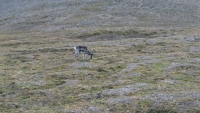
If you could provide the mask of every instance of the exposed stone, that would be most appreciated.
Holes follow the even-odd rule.
[[[107,100],[106,102],[112,104],[134,104],[136,99],[138,98],[132,97],[119,97],[117,98],[112,98]]]
[[[168,79],[166,79],[164,80],[161,81],[165,83],[173,84],[177,83],[177,81]]]
[[[128,72],[137,68],[138,64],[136,63],[131,63],[129,64],[128,64],[126,68],[121,71],[122,72]]]
[[[70,65],[76,68],[80,68],[84,67],[89,68],[94,68],[95,66],[95,65],[89,62],[75,62],[77,63],[72,63],[74,64]]]
[[[101,111],[99,107],[94,106],[90,106],[83,110],[83,113],[85,112],[88,113],[101,113]]]
[[[141,76],[143,74],[139,73],[132,73],[130,74],[124,75],[120,75],[124,78],[128,78],[137,76]]]
[[[102,93],[102,94],[112,96],[125,96],[132,92],[136,92],[141,90],[142,86],[143,87],[147,85],[144,83],[140,83],[142,84],[134,84],[125,86],[120,88],[114,89],[104,90]]]
[[[194,46],[190,47],[190,50],[188,51],[193,52],[200,52],[200,46]]]

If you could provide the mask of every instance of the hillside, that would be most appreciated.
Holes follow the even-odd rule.
[[[196,113],[200,112],[200,25],[200,0],[1,0],[0,3],[0,103],[0,112],[7,113],[17,113],[25,112],[30,113],[34,112],[45,113],[122,113],[185,113],[189,112]],[[81,54],[79,59],[75,59],[73,47],[79,45],[86,45],[94,54],[93,59],[85,58]]]
[[[109,0],[111,1],[103,0],[66,0],[61,0],[57,1],[53,0],[33,0],[29,1],[25,0],[1,0],[0,19],[0,31],[8,32],[9,31],[23,31],[21,32],[30,31],[62,31],[68,29],[74,28],[103,27],[116,27],[129,26],[127,27],[137,26],[141,27],[142,26],[146,27],[159,26],[182,27],[195,26],[199,26],[200,14],[200,1],[196,0],[154,0],[150,1],[146,0]]]

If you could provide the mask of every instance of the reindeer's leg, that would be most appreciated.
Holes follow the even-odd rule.
[[[75,55],[75,60],[78,56],[79,58],[79,48],[78,50],[75,46],[74,48],[75,52],[74,57]]]
[[[75,59],[76,61],[76,54],[74,54]]]
[[[79,53],[77,51],[76,55],[76,59],[78,57],[79,60]]]
[[[76,50],[74,54],[75,60],[76,60],[77,55]]]
[[[85,59],[85,52],[84,54],[84,61]]]
[[[80,55],[79,57],[80,54],[78,54],[78,59],[80,59]]]

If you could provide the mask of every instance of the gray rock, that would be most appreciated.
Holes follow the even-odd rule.
[[[188,69],[193,70],[199,70],[200,68],[200,66],[198,66],[194,64],[189,64],[175,63],[176,62],[172,63],[171,62],[170,66],[167,67],[167,71],[172,71],[185,70],[190,70]]]
[[[132,92],[136,92],[141,90],[142,86],[143,87],[147,85],[144,83],[139,84],[138,82],[138,84],[134,84],[125,86],[120,88],[113,89],[105,90],[101,93],[104,95],[115,96],[125,96]]]
[[[90,106],[88,107],[82,111],[84,112],[82,113],[101,113],[101,111],[99,107],[94,106]]]
[[[132,63],[128,64],[126,68],[121,71],[123,73],[124,72],[128,72],[137,68],[138,64],[136,63]]]
[[[178,81],[167,79],[163,80],[162,81],[162,82],[172,84],[176,84],[177,82]]]
[[[137,56],[139,57],[135,57],[140,60],[141,60],[141,63],[138,64],[148,64],[157,63],[161,61],[157,59],[156,59],[152,56]]]
[[[167,94],[163,93],[156,93],[154,94],[148,95],[142,99],[146,100],[144,99],[149,99],[155,102],[153,103],[157,105],[164,103],[165,102],[177,102],[177,103],[181,101],[182,100],[189,99],[193,99],[195,100],[199,98],[200,96],[200,94],[196,92],[179,92],[175,93],[165,93]]]
[[[198,108],[200,107],[200,103],[199,100],[185,100],[177,102],[177,104],[176,105],[179,110],[179,111],[184,112],[184,111],[193,109]]]
[[[189,53],[190,52],[200,52],[200,46],[194,46],[190,47]]]
[[[154,101],[158,104],[160,104],[167,101],[171,101],[175,100],[175,95],[173,94],[167,94],[159,93],[155,93],[157,94],[152,94],[145,97],[144,99],[149,99]]]
[[[189,63],[200,63],[200,58],[195,58],[191,60],[188,60]]]
[[[154,58],[151,56],[137,56],[136,58],[140,60],[150,60]]]
[[[40,86],[46,84],[46,82],[47,81],[43,80],[45,76],[44,74],[40,73],[32,75],[28,78],[30,78],[30,81],[27,81],[23,83],[28,83],[34,85]]]
[[[116,98],[108,99],[106,102],[110,104],[134,104],[136,99],[138,98],[132,97],[120,97]]]
[[[83,99],[87,101],[91,100],[93,98],[91,94],[79,94],[78,96]]]
[[[75,62],[77,63],[72,63],[74,64],[70,65],[76,68],[80,68],[84,67],[89,68],[94,68],[96,66],[94,64],[87,62]]]
[[[32,75],[29,77],[29,78],[36,81],[39,80],[43,79],[45,76],[44,74],[40,73]]]

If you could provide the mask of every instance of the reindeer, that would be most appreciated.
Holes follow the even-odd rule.
[[[84,55],[84,60],[85,58],[85,54],[87,54],[91,57],[89,58],[92,59],[93,53],[90,52],[86,46],[76,46],[75,48],[74,46],[75,54],[75,58],[78,57],[79,59],[79,54],[82,52]]]

